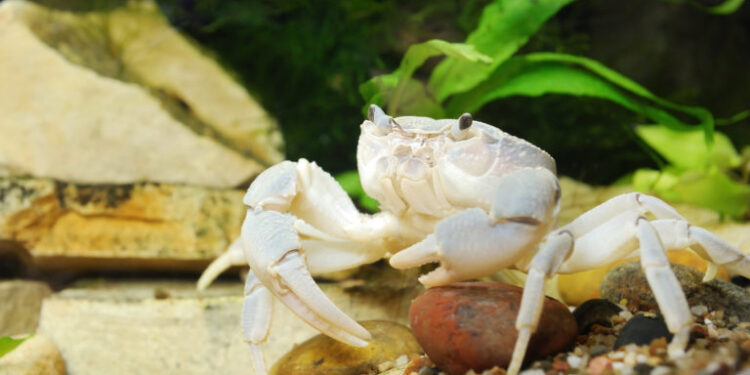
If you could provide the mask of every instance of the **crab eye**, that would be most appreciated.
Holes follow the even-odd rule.
[[[451,130],[451,134],[455,139],[459,140],[465,138],[467,134],[466,130],[470,128],[473,122],[472,116],[469,113],[465,113],[460,116],[458,120],[453,126]]]
[[[473,119],[470,113],[464,113],[459,117],[458,121],[458,125],[460,130],[465,130],[469,128],[472,125]]]

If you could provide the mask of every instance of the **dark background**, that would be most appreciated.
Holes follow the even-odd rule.
[[[355,168],[355,149],[364,103],[357,86],[375,75],[393,71],[410,44],[436,38],[459,42],[475,27],[485,1],[420,1],[401,2],[393,0],[313,1],[292,0],[264,1],[175,0],[158,2],[170,22],[216,56],[282,125],[288,159],[309,158],[335,173]],[[659,96],[679,104],[704,106],[720,119],[750,108],[750,3],[729,15],[713,15],[687,3],[656,0],[580,0],[565,7],[535,35],[520,53],[535,51],[565,52],[593,58],[631,78]],[[557,160],[559,173],[596,184],[607,184],[640,167],[658,167],[658,159],[633,135],[632,127],[648,121],[607,101],[554,95],[537,98],[516,98],[494,102],[473,115],[478,120],[494,124],[508,132],[527,139],[550,152]],[[719,129],[730,136],[738,150],[750,144],[750,118]],[[98,6],[112,1],[78,1],[67,4]],[[430,61],[418,74],[426,74],[435,61]],[[59,7],[59,1],[43,1]]]

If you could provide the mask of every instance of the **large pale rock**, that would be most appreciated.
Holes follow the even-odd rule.
[[[125,7],[106,12],[75,13],[52,10],[20,0],[0,2],[0,161],[0,172],[7,174],[25,174],[81,183],[130,183],[142,181],[195,184],[218,187],[233,187],[249,180],[266,166],[282,160],[281,137],[276,125],[255,101],[214,62],[172,29],[153,2],[128,2]]]
[[[0,358],[0,374],[7,375],[66,375],[66,370],[65,365],[58,349],[50,340],[41,335],[36,335],[26,340],[17,347],[5,355]]]
[[[240,319],[243,298],[241,283],[220,283],[212,286],[202,294],[196,294],[192,282],[152,282],[146,281],[110,282],[93,280],[62,292],[46,300],[43,306],[39,332],[52,340],[60,350],[70,375],[107,374],[247,374],[251,366],[250,353],[242,338]],[[381,319],[407,324],[409,303],[418,290],[404,290],[400,293],[349,293],[339,284],[321,284],[323,291],[345,312],[357,320]],[[275,300],[272,325],[268,341],[263,347],[268,368],[295,345],[317,334],[279,302]]]
[[[38,265],[45,267],[82,268],[94,267],[173,270],[178,269],[200,269],[212,258],[224,252],[230,243],[238,236],[245,209],[241,202],[243,191],[148,183],[128,185],[91,186],[61,183],[46,179],[18,178],[0,178],[0,240],[11,240],[22,244],[30,253]]]
[[[0,337],[31,333],[36,331],[43,299],[51,295],[51,291],[48,285],[42,282],[25,280],[0,281],[0,322]]]

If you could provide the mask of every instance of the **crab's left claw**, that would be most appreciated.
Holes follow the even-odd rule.
[[[294,227],[294,216],[277,212],[249,209],[242,227],[242,240],[246,256],[255,276],[263,285],[297,315],[322,333],[350,345],[361,347],[367,345],[371,336],[368,331],[340,310],[319,288],[308,271],[300,239]]]

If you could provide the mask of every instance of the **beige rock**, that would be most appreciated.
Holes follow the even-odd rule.
[[[35,335],[22,343],[10,352],[0,358],[0,374],[7,375],[65,375],[66,371],[65,364],[56,346],[48,339],[40,335]]]
[[[26,174],[82,183],[130,183],[142,181],[194,184],[217,187],[233,187],[249,180],[266,166],[281,160],[281,138],[276,125],[251,97],[210,59],[202,54],[170,27],[153,2],[135,2],[107,13],[76,13],[50,10],[22,0],[0,2],[0,123],[0,170],[6,174]]]
[[[25,280],[0,281],[0,322],[0,337],[31,333],[36,331],[43,299],[51,295],[51,291],[48,285],[42,282]]]
[[[224,252],[233,239],[238,236],[245,209],[241,202],[243,191],[148,183],[129,185],[87,186],[60,183],[45,179],[19,178],[0,179],[0,239],[11,240],[22,243],[39,265],[45,267],[83,268],[94,267],[174,270],[172,269],[200,269],[212,258]]]
[[[111,282],[95,280],[64,291],[46,300],[42,310],[39,332],[50,338],[60,348],[70,375],[105,374],[111,375],[141,373],[148,374],[247,374],[250,367],[249,351],[242,339],[240,320],[242,301],[242,283],[219,283],[198,296],[192,282]],[[400,294],[349,293],[338,284],[321,284],[322,290],[346,313],[358,320],[381,319],[407,323],[409,302],[417,291],[410,290]],[[276,300],[274,304],[273,322],[268,341],[263,347],[268,367],[295,345],[317,334]]]

